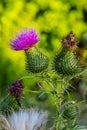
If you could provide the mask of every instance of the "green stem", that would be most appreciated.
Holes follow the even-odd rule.
[[[0,104],[10,96],[9,94],[3,99],[2,100],[0,103]]]
[[[54,83],[53,85],[53,82],[51,82],[50,78],[48,78],[45,80],[47,84],[51,86],[52,90],[56,92],[54,93],[56,97],[55,101],[55,105],[57,109],[57,113],[56,126],[56,130],[59,130],[61,126],[61,120],[62,116],[60,110],[61,105],[63,100],[63,94],[64,90],[63,87],[64,79],[62,76],[61,83],[61,93],[58,94],[57,92],[57,88]]]
[[[27,90],[25,91],[33,93],[39,93],[37,91]]]
[[[28,79],[35,78],[42,78],[42,76],[23,76],[23,77],[18,80],[20,80],[30,78]]]
[[[61,80],[61,92],[59,105],[59,109],[58,112],[59,110],[59,115],[57,119],[56,129],[59,130],[61,126],[61,120],[62,116],[60,110],[63,100],[63,95],[64,91],[63,87],[64,83],[63,85],[64,81],[64,77],[62,75]],[[58,97],[56,97],[57,99],[58,101]]]

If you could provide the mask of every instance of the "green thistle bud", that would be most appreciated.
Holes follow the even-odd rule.
[[[69,51],[61,51],[61,53],[56,55],[54,59],[54,67],[57,73],[65,75],[72,75],[78,72],[80,72],[80,64],[79,60],[78,60],[73,52],[68,50]]]
[[[36,96],[36,100],[39,101],[44,101],[48,99],[48,94],[45,92],[40,91],[40,93],[39,91],[37,95]]]
[[[48,57],[44,56],[39,50],[31,50],[28,52],[26,52],[26,69],[30,72],[34,73],[38,73],[44,71],[46,69],[47,69],[49,62]]]
[[[61,108],[61,112],[63,113],[63,117],[66,119],[73,119],[78,117],[79,115],[79,109],[76,105],[75,107],[75,102],[71,101],[72,102],[68,102],[64,104]]]
[[[81,68],[80,70],[81,66],[80,68],[80,63],[73,51],[73,50],[77,48],[77,41],[73,33],[71,31],[62,41],[63,48],[61,52],[55,56],[54,61],[54,67],[57,73],[65,75],[72,75],[78,73],[76,72],[80,72]]]
[[[15,111],[19,109],[19,105],[18,107],[16,100],[13,96],[8,95],[0,104],[0,113],[6,115],[10,114],[12,110],[13,111],[14,110]]]

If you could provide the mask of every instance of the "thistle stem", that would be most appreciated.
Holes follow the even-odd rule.
[[[20,80],[30,78],[28,79],[37,78],[42,78],[42,76],[23,76],[23,77],[18,80]]]
[[[10,96],[9,94],[3,99],[2,100],[0,103],[0,104],[6,99]]]

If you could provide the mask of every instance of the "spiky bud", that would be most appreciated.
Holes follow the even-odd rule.
[[[79,60],[78,60],[73,52],[69,50],[67,51],[64,50],[59,53],[61,54],[57,54],[54,59],[54,67],[55,71],[59,74],[68,75],[72,75],[78,72],[80,72],[80,64]]]
[[[17,103],[15,98],[12,96],[8,95],[6,98],[5,97],[3,101],[1,101],[0,106],[0,113],[4,115],[9,115],[13,110],[16,111],[20,108],[19,107]]]
[[[77,49],[77,41],[73,33],[74,32],[70,32],[62,41],[62,44],[63,48],[61,52],[55,56],[54,61],[54,67],[57,73],[65,75],[72,75],[78,72],[80,72],[81,69],[80,62],[73,51],[76,47]]]
[[[37,73],[44,71],[46,69],[47,69],[49,62],[49,61],[48,57],[47,57],[38,50],[36,49],[34,50],[30,50],[30,51],[25,53],[26,55],[26,68],[28,72]]]
[[[38,91],[38,94],[36,96],[37,101],[46,101],[48,98],[48,94],[45,92],[40,91],[39,93]]]
[[[72,102],[68,102],[61,106],[61,111],[63,115],[64,118],[67,119],[73,119],[78,117],[79,115],[79,108],[76,106],[74,101],[70,101]]]

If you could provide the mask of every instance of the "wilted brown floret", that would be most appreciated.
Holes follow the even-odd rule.
[[[72,31],[64,38],[63,37],[62,44],[63,42],[63,47],[67,49],[75,49],[77,46],[78,41],[77,40],[74,35]]]

